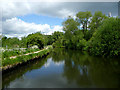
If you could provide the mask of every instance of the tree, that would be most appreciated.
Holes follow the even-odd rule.
[[[89,44],[90,50],[90,51],[93,55],[106,56],[120,56],[120,28],[119,23],[120,25],[120,19],[118,18],[109,18],[105,20],[104,20],[102,25],[97,29],[93,35],[93,36],[90,40],[90,46]]]
[[[30,45],[30,47],[34,45],[36,45],[40,48],[39,49],[43,48],[44,44],[44,39],[41,33],[34,33],[36,34],[32,34],[28,35],[27,40],[27,47],[29,47]]]
[[[53,42],[54,42],[58,40],[62,35],[63,37],[63,32],[56,31],[52,34]]]
[[[2,38],[2,47],[5,47],[6,46],[6,42],[7,38],[8,37],[4,36]]]
[[[90,30],[92,31],[91,34],[93,34],[96,29],[101,25],[102,25],[103,20],[104,20],[108,17],[100,11],[96,11],[93,17],[92,18],[92,19],[89,26]]]
[[[62,23],[63,25],[63,30],[65,31],[65,35],[66,39],[67,39],[71,40],[73,38],[71,38],[74,33],[74,32],[78,30],[78,27],[77,27],[79,23],[77,23],[70,15],[67,20]]]
[[[85,45],[82,44],[85,43],[85,40],[83,40],[83,36],[84,36],[82,31],[79,29],[78,28],[79,23],[72,18],[73,17],[68,17],[68,19],[64,22],[63,23],[63,29],[65,32],[64,36],[65,40],[65,44],[64,44],[66,48],[82,49]]]
[[[52,45],[53,41],[52,35],[43,35],[45,40],[45,45]]]
[[[52,35],[52,36],[54,43],[52,44],[54,48],[55,47],[63,47],[64,43],[64,36],[63,38],[64,33],[63,32],[55,31]]]
[[[83,31],[84,34],[86,29],[87,32],[88,28],[87,30],[88,26],[90,17],[92,17],[92,16],[91,12],[87,11],[85,12],[78,12],[76,15],[77,18],[76,19],[80,26],[82,25]]]
[[[27,47],[27,37],[22,37],[20,41],[20,47],[28,48]]]
[[[4,47],[8,46],[8,48],[12,48],[19,47],[19,45],[20,43],[18,38],[16,37],[11,38],[7,38],[5,35],[3,38],[2,36],[2,47]]]
[[[78,31],[78,27],[76,27],[80,24],[74,20],[70,15],[67,20],[62,23],[63,27],[63,29],[65,32],[64,37],[66,41],[65,42],[65,46],[68,48],[72,48],[73,46],[73,44],[72,39],[75,33],[75,31]]]

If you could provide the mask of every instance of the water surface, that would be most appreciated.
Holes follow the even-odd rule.
[[[13,71],[3,75],[3,77],[2,84],[3,88],[119,88],[120,86],[120,63],[118,59],[108,59],[97,57],[93,57],[89,55],[85,52],[81,52],[78,50],[72,50],[58,49],[54,49],[52,53],[45,58],[36,60],[27,64],[27,65],[21,67],[15,68],[17,69]]]

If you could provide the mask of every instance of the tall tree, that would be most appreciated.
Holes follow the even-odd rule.
[[[74,32],[78,30],[78,27],[76,27],[80,24],[74,20],[70,15],[67,20],[62,23],[63,25],[63,29],[65,32],[66,39],[67,39],[71,40],[72,36],[74,33]]]
[[[90,17],[92,17],[92,15],[90,11],[85,11],[87,12],[78,12],[76,15],[77,18],[76,19],[80,26],[82,25],[83,33],[85,33],[85,29],[87,31],[88,26]]]
[[[92,18],[91,22],[89,26],[90,30],[95,30],[102,24],[103,20],[104,20],[108,17],[100,11],[96,11],[93,17]]]

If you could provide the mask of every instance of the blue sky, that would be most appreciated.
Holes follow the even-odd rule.
[[[48,16],[44,15],[46,16],[42,15],[30,14],[22,16],[18,16],[16,17],[24,21],[25,22],[29,23],[42,24],[49,24],[51,26],[56,25],[58,25],[62,26],[62,22],[66,19],[56,17]]]

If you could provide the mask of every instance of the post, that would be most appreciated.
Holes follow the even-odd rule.
[[[108,17],[111,17],[111,12],[109,12]]]

